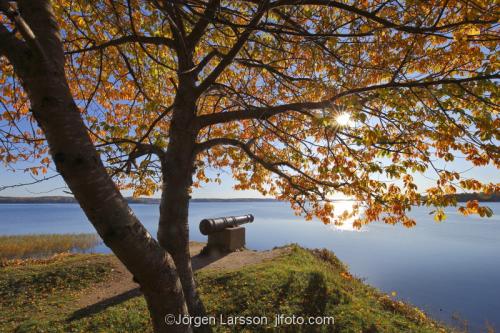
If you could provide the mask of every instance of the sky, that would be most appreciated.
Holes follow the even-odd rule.
[[[235,183],[231,176],[228,172],[221,172],[222,183],[220,185],[216,183],[210,183],[199,189],[194,189],[192,197],[195,198],[262,198],[263,196],[256,191],[237,191],[233,189]],[[64,192],[68,190],[60,176],[34,185],[11,188],[0,191],[0,196],[20,196],[24,197],[54,195],[70,195]],[[457,158],[454,162],[450,162],[439,166],[447,169],[465,172],[461,175],[465,178],[473,178],[483,182],[500,182],[500,172],[494,166],[480,167],[474,167],[462,158]],[[0,165],[0,187],[10,185],[33,182],[33,177],[28,173],[21,171],[14,172],[7,170],[4,166]],[[420,192],[435,183],[429,179],[433,177],[431,173],[424,175],[413,175]],[[215,176],[216,171],[207,170],[207,177]],[[124,191],[123,193],[126,197],[131,195],[131,191]],[[19,164],[16,166],[20,169],[28,165]],[[156,193],[154,197],[159,197],[161,193]],[[49,175],[54,174],[49,172]]]
[[[0,196],[34,197],[35,196],[66,196],[70,195],[69,190],[60,176],[28,186],[19,186],[11,187],[13,185],[31,183],[37,180],[28,172],[23,172],[24,169],[34,166],[26,162],[20,162],[12,166],[18,170],[13,173],[12,168],[8,168],[0,164]],[[201,188],[194,188],[192,198],[263,198],[264,196],[258,192],[250,190],[242,191],[234,190],[235,181],[231,177],[230,171],[225,170],[219,171],[208,168],[205,172],[208,178],[215,178],[216,174],[220,172],[221,184],[215,183],[206,184]],[[460,154],[456,154],[454,162],[446,162],[442,160],[432,161],[438,169],[444,169],[461,173],[462,178],[473,178],[485,183],[500,183],[500,171],[491,165],[484,167],[475,167]],[[435,174],[429,170],[425,175],[419,174],[413,174],[413,176],[419,192],[424,192],[429,186],[435,186]],[[337,123],[347,127],[351,121],[347,115],[345,119],[337,119]],[[345,199],[346,197],[341,194],[333,195],[333,199]],[[390,164],[390,159],[382,158],[382,163],[386,165]],[[132,196],[132,191],[123,191],[123,196]],[[375,174],[374,179],[386,181],[387,179],[384,175],[377,179]],[[49,177],[56,174],[54,170],[45,175]],[[160,197],[161,193],[157,192],[153,197]],[[395,181],[397,185],[401,185],[401,181]],[[5,189],[2,187],[9,187]]]
[[[222,184],[211,183],[200,189],[195,189],[192,196],[194,198],[259,198],[264,197],[256,191],[235,191],[233,188],[234,182],[229,174],[221,173]],[[64,195],[69,196],[63,191],[68,191],[62,178],[60,176],[34,185],[6,189],[0,192],[0,196],[21,196],[23,197]],[[34,180],[30,174],[19,171],[13,172],[0,165],[0,187],[10,185],[33,182]],[[215,176],[215,172],[209,170],[206,176]],[[131,191],[123,191],[124,196],[131,196]],[[161,193],[156,193],[154,197],[159,197]],[[48,175],[55,174],[49,172]]]

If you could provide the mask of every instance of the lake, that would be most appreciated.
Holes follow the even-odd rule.
[[[256,250],[264,250],[291,243],[297,243],[308,248],[326,248],[332,251],[349,266],[352,273],[385,292],[395,291],[398,297],[424,309],[438,319],[452,323],[452,317],[456,315],[462,320],[467,320],[471,331],[476,332],[488,322],[500,330],[500,203],[488,203],[495,215],[490,219],[474,216],[464,217],[451,208],[447,210],[448,219],[440,223],[435,223],[427,208],[414,208],[410,215],[417,219],[417,226],[410,229],[378,223],[374,223],[356,232],[347,224],[339,228],[316,221],[307,222],[293,214],[288,204],[280,202],[192,202],[190,208],[190,237],[196,241],[206,241],[206,237],[200,234],[197,223],[203,218],[252,213],[255,217],[255,222],[247,226],[247,247]],[[95,232],[77,204],[0,204],[0,235],[39,233],[72,233]],[[151,233],[155,236],[159,213],[157,205],[133,204],[132,208]],[[108,253],[109,249],[100,244],[94,251]],[[336,206],[349,208],[350,202],[339,202]]]

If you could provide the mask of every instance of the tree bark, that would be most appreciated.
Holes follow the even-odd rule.
[[[64,53],[57,26],[49,1],[36,1],[27,0],[18,2],[21,15],[32,29],[41,48],[37,50],[20,43],[16,50],[6,51],[6,56],[12,64],[29,98],[33,114],[44,133],[57,169],[75,196],[86,215],[106,244],[130,271],[138,282],[145,297],[151,316],[155,332],[190,332],[192,328],[187,325],[169,326],[165,324],[165,314],[188,315],[188,310],[185,302],[181,283],[172,258],[150,235],[133,213],[106,171],[88,134],[79,111],[70,91],[64,72]]]
[[[197,294],[191,263],[191,258],[189,248],[189,234],[188,215],[190,195],[190,190],[192,183],[192,176],[194,169],[194,157],[193,157],[195,138],[184,126],[179,126],[180,130],[175,130],[176,122],[172,121],[169,145],[163,165],[163,190],[160,207],[160,216],[158,234],[158,239],[163,248],[171,255],[175,263],[182,285],[187,305],[191,315],[199,316],[205,312]]]
[[[191,185],[194,169],[196,138],[198,133],[198,128],[196,124],[196,115],[195,78],[189,74],[181,77],[177,95],[174,102],[172,119],[170,124],[168,149],[162,163],[163,189],[160,207],[160,216],[158,232],[158,240],[160,244],[173,258],[180,278],[189,312],[192,316],[201,316],[205,314],[205,310],[197,292],[191,262],[189,247],[189,234],[188,215]],[[196,331],[209,331],[210,327],[201,327]]]
[[[175,263],[180,278],[188,308],[191,315],[201,315],[203,312],[202,306],[197,295],[191,263],[189,247],[189,228],[188,223],[189,193],[188,180],[179,176],[179,172],[169,172],[164,181],[165,190],[163,192],[160,207],[160,216],[158,234],[158,239],[160,243],[172,257]]]

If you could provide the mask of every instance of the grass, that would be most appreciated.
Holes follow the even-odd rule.
[[[110,276],[112,268],[109,256],[92,254],[61,254],[44,259],[9,262],[7,266],[0,268],[0,332],[28,331],[33,332],[39,331],[29,329],[33,323],[48,323],[62,319],[72,307],[75,299],[85,290],[94,284],[106,280]],[[46,331],[51,331],[49,326]]]
[[[331,326],[291,326],[281,327],[293,332],[442,332],[449,331],[430,319],[419,309],[395,300],[371,287],[349,274],[346,267],[330,252],[326,250],[309,251],[294,245],[290,253],[273,261],[247,267],[241,270],[228,272],[207,271],[198,273],[198,281],[204,303],[211,313],[221,314],[225,317],[237,315],[250,316],[260,315],[274,318],[275,314],[306,317],[323,316],[331,316],[335,318],[335,324]],[[237,331],[259,332],[268,330],[273,328],[275,322],[271,321],[269,327],[255,326],[237,327]],[[219,327],[217,331],[224,332],[229,331],[224,327]]]
[[[37,257],[41,257],[63,252],[74,251],[82,251],[95,247],[99,242],[99,237],[95,234],[83,234],[51,234],[0,236],[0,261],[18,258]]]
[[[269,326],[227,326],[221,325],[214,327],[214,332],[356,332],[365,333],[388,332],[451,332],[451,330],[436,323],[418,309],[404,303],[396,301],[349,274],[346,268],[332,253],[325,250],[311,251],[293,245],[290,252],[281,257],[242,269],[230,271],[213,270],[199,271],[196,276],[201,295],[209,315],[217,316],[265,316],[270,318]],[[82,316],[75,320],[70,319],[77,309],[74,299],[87,292],[89,287],[99,282],[112,278],[113,257],[107,255],[65,254],[42,260],[0,268],[0,332],[151,332],[147,310],[143,297],[136,297],[87,316]],[[331,326],[282,326],[280,330],[273,329],[274,314],[280,314],[300,316],[334,316],[335,324]]]

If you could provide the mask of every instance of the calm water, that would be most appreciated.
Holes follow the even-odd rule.
[[[295,216],[287,204],[276,202],[245,202],[191,203],[190,218],[191,240],[207,241],[198,231],[198,222],[203,218],[252,213],[255,217],[255,222],[247,226],[247,248],[259,250],[270,249],[276,246],[293,243],[312,248],[327,248],[335,252],[338,257],[349,265],[351,272],[386,292],[396,291],[399,298],[406,300],[424,309],[438,319],[450,321],[453,313],[468,321],[473,331],[478,331],[487,321],[500,330],[500,203],[489,203],[495,214],[493,218],[485,219],[473,216],[464,217],[451,210],[447,212],[449,218],[443,223],[435,223],[426,208],[415,208],[412,214],[419,224],[410,230],[400,226],[371,224],[360,232],[354,231],[348,226],[337,229],[316,221],[306,222]],[[0,208],[0,234],[53,233],[95,232],[77,204],[2,204]],[[158,207],[154,205],[139,205],[132,205],[133,209],[154,236],[158,217]],[[100,252],[110,252],[102,245],[95,249]],[[338,205],[350,205],[347,201]]]

